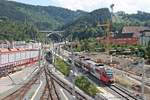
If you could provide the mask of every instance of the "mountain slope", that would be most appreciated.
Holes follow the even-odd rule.
[[[26,21],[30,22],[34,24],[41,30],[52,30],[56,29],[61,26],[67,24],[69,22],[73,21],[79,17],[81,14],[82,16],[82,12],[77,12],[62,8],[50,6],[36,6],[24,4],[11,1],[0,0],[0,17],[5,17],[9,19],[9,20],[18,21]]]
[[[114,20],[113,30],[116,31],[121,31],[124,25],[125,26],[143,26],[150,27],[150,13],[139,11],[135,14],[128,14],[122,11],[118,11],[120,12],[115,13]]]
[[[96,25],[99,24],[97,23],[102,24],[106,23],[106,22],[111,20],[111,15],[108,9],[109,8],[104,8],[96,10],[95,10],[89,13],[85,14],[73,22],[64,26],[64,27],[61,28],[66,31],[64,35],[66,37],[70,35],[71,34],[73,34],[74,38],[86,38],[98,36],[102,36],[103,34],[101,33],[104,33],[104,30]]]

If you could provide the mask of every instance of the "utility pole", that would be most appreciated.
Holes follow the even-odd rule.
[[[42,61],[44,57],[43,56],[42,50],[43,48],[42,42],[41,45],[40,43],[41,47],[39,47],[39,71],[41,67],[41,59]],[[39,82],[41,82],[41,74],[39,77]]]
[[[142,91],[142,96],[143,100],[146,100],[144,92],[145,80],[145,69],[144,64],[145,66],[144,59],[143,57],[142,59],[142,89],[141,93]]]
[[[39,69],[41,66],[41,60],[42,56],[41,58],[42,53],[41,55],[42,51],[42,43],[41,46],[39,49]]]
[[[55,63],[55,52],[54,41],[52,41],[52,57],[53,55],[52,63],[55,69],[56,72]]]
[[[113,59],[112,61],[113,58],[111,54],[110,61],[111,65],[112,63]]]
[[[76,100],[75,93],[75,68],[74,64],[73,51],[73,34],[71,34],[71,59],[72,63],[71,61],[72,69],[73,72],[71,73],[74,75],[72,75],[73,89],[72,93],[73,95],[73,100]]]

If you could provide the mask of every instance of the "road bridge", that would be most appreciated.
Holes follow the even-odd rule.
[[[58,42],[62,41],[62,36],[63,38],[62,33],[63,35],[64,31],[52,31],[43,30],[39,31],[41,33],[45,33],[47,37],[51,38],[52,41]]]

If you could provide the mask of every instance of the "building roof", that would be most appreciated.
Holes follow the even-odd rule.
[[[136,26],[127,26],[123,27],[122,33],[131,33],[143,31],[149,29],[148,27]]]
[[[0,52],[9,52],[9,50],[5,48],[0,48]]]
[[[124,29],[122,31],[123,35],[125,33],[133,33],[133,37],[139,37],[141,33],[141,31],[147,30],[150,29],[150,28],[146,27],[138,26],[126,26],[122,28]]]

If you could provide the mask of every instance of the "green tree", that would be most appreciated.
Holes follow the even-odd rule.
[[[81,49],[82,51],[85,50],[89,51],[90,49],[89,41],[86,39],[84,39],[81,43]]]

